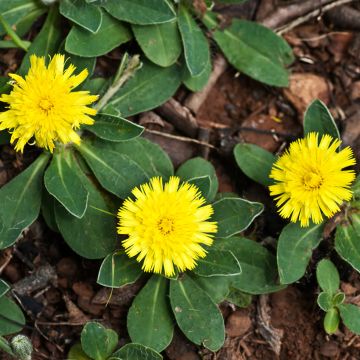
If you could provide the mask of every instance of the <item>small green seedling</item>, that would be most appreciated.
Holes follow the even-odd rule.
[[[116,332],[110,329],[105,328],[104,326],[96,322],[88,322],[84,327],[81,333],[81,343],[77,343],[70,349],[67,360],[149,360],[161,360],[162,356],[154,350],[140,344],[131,343],[124,346],[117,350],[115,350],[118,344],[118,336]]]
[[[338,271],[333,263],[330,260],[324,259],[319,262],[316,273],[318,284],[322,291],[318,296],[317,301],[318,304],[321,309],[326,312],[324,319],[324,329],[329,334],[335,333],[339,327],[340,317],[347,328],[356,334],[360,334],[360,309],[358,306],[344,303],[346,297],[343,292],[339,291],[340,283],[340,277]]]

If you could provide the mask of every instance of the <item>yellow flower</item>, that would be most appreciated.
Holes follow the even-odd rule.
[[[98,96],[90,95],[88,91],[70,92],[84,81],[88,74],[87,69],[76,75],[72,75],[76,68],[71,63],[64,71],[65,60],[64,55],[56,54],[51,60],[47,68],[45,58],[33,55],[29,58],[31,66],[28,73],[24,78],[16,74],[8,75],[14,80],[13,89],[10,94],[1,94],[0,101],[9,104],[7,111],[0,113],[0,130],[8,129],[12,133],[11,143],[16,142],[15,150],[23,152],[24,146],[31,141],[40,147],[53,151],[55,140],[65,144],[71,142],[80,144],[80,137],[74,130],[79,128],[81,124],[93,124],[94,120],[87,115],[96,115],[96,110],[86,106],[97,100]]]
[[[125,200],[118,213],[119,220],[118,233],[128,235],[127,239],[122,242],[128,257],[135,257],[138,262],[143,261],[142,269],[146,272],[163,273],[167,276],[175,275],[175,265],[180,272],[196,267],[196,259],[206,257],[206,251],[200,244],[212,245],[213,239],[211,234],[217,231],[216,222],[207,221],[213,213],[212,205],[204,205],[205,201],[197,187],[186,182],[181,184],[179,177],[171,177],[168,183],[163,184],[161,177],[154,177],[147,183],[133,189],[134,200],[129,198]]]
[[[350,186],[356,176],[353,170],[342,170],[356,163],[351,149],[347,147],[338,152],[341,141],[333,138],[329,135],[324,135],[319,142],[317,133],[309,133],[306,138],[291,143],[289,148],[274,164],[269,177],[275,180],[275,185],[269,186],[271,195],[276,197],[280,215],[284,218],[290,218],[293,223],[300,219],[301,227],[309,226],[310,219],[317,224],[323,222],[323,216],[331,217],[340,210],[339,206],[344,200],[349,201],[352,197]]]

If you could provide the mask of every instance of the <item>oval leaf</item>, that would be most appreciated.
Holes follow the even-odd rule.
[[[142,68],[136,72],[134,76],[126,82],[124,86],[114,95],[102,112],[106,113],[114,109],[118,111],[122,117],[126,117],[140,113],[149,110],[153,109],[162,104],[174,95],[181,83],[182,79],[181,73],[177,65],[164,68],[157,66],[149,62],[144,62]]]
[[[91,358],[86,355],[82,348],[81,344],[79,343],[72,346],[68,354],[67,360],[91,360]]]
[[[141,135],[144,130],[144,128],[130,121],[118,116],[100,114],[95,117],[95,121],[93,125],[83,127],[87,130],[93,133],[100,138],[105,140],[110,141],[116,142],[129,140],[137,137]]]
[[[338,310],[335,308],[331,308],[326,314],[324,320],[324,328],[327,333],[331,335],[332,334],[336,332],[338,328],[340,319]]]
[[[99,7],[88,3],[84,0],[61,0],[59,8],[61,14],[65,17],[72,21],[86,30],[95,33],[99,30],[102,20],[102,13]]]
[[[191,76],[198,76],[203,73],[210,62],[210,54],[208,42],[203,32],[198,25],[187,9],[185,5],[181,4],[179,7],[178,19],[178,23],[184,48],[185,60]]]
[[[70,214],[60,205],[56,206],[55,212],[56,220],[59,230],[67,243],[73,250],[83,257],[91,259],[97,259],[102,258],[115,250],[118,241],[116,231],[116,210],[113,204],[99,191],[94,183],[83,173],[79,172],[84,186],[89,193],[88,206],[84,215],[80,220]],[[74,160],[70,166],[77,166]]]
[[[134,300],[128,312],[127,323],[128,332],[132,341],[148,346],[160,352],[168,346],[172,339],[174,326],[172,316],[169,308],[167,295],[168,287],[168,280],[161,276],[153,275]]]
[[[360,309],[358,306],[351,304],[342,304],[338,306],[338,307],[340,311],[340,315],[342,320],[348,329],[352,331],[354,333],[358,335],[360,334]]]
[[[104,286],[114,288],[119,288],[125,285],[133,283],[141,276],[142,272],[141,268],[137,262],[129,258],[125,253],[116,252],[108,255],[103,261],[99,270],[98,278],[97,279],[97,283]]]
[[[217,221],[218,229],[216,237],[230,237],[248,228],[256,217],[260,215],[263,211],[263,205],[260,203],[247,201],[247,200],[239,198],[232,198],[223,198],[213,203],[214,213],[212,217],[212,221]]]
[[[324,225],[320,224],[307,227],[300,227],[300,225],[296,223],[290,223],[284,227],[280,235],[277,245],[277,258],[280,280],[281,284],[289,284],[294,282],[301,278],[305,274],[306,268],[311,257],[313,251],[319,244],[322,238],[322,233]]]
[[[338,225],[336,229],[335,240],[335,248],[338,254],[346,261],[356,270],[360,273],[360,244],[359,240],[360,234],[360,217],[354,213],[351,217],[351,223]]]
[[[229,285],[232,277],[216,276],[210,277],[206,277],[195,275],[192,271],[191,278],[195,281],[197,285],[201,288],[208,294],[215,304],[219,304],[221,302],[225,299],[229,292]]]
[[[311,132],[318,132],[320,136],[327,134],[331,135],[335,139],[340,139],[339,131],[335,122],[330,112],[326,106],[323,102],[317,99],[312,102],[307,109],[304,116],[304,134],[306,135]]]
[[[117,345],[118,341],[118,336],[116,332],[110,329],[106,329],[105,327],[98,323],[94,322],[88,322],[84,327],[81,333],[81,341],[82,347],[85,353],[90,357],[95,360],[103,360],[108,358],[112,353]]]
[[[196,185],[196,181],[200,185],[199,182],[202,177],[206,176],[210,179],[210,183],[208,188],[201,186],[198,188],[202,191],[202,195],[206,198],[208,202],[212,202],[217,194],[218,188],[218,180],[216,174],[215,169],[211,163],[200,157],[197,157],[192,159],[188,160],[179,167],[176,173],[176,176],[179,176],[182,180],[187,181]]]
[[[228,276],[237,275],[241,273],[241,269],[240,265],[238,261],[231,251],[224,251],[210,248],[205,258],[197,259],[197,265],[193,271],[196,274],[200,276],[210,277],[215,276]]]
[[[184,71],[183,80],[184,85],[190,90],[194,92],[197,92],[202,90],[206,85],[207,84],[211,74],[212,68],[211,62],[209,62],[206,66],[204,70],[200,74],[196,76],[192,76],[191,74],[186,67]]]
[[[0,299],[0,336],[12,334],[21,331],[25,323],[25,319],[20,307],[6,296],[2,296]]]
[[[139,344],[127,344],[118,350],[114,353],[112,355],[108,360],[162,360],[163,358],[159,353],[152,349],[143,345]]]
[[[175,63],[181,53],[182,49],[180,37],[176,20],[168,23],[143,26],[144,25],[132,25],[132,29],[139,45],[149,60],[158,65],[163,67],[167,67]]]
[[[94,147],[83,142],[78,148],[84,158],[100,183],[105,189],[123,199],[130,195],[133,188],[148,181],[149,180],[146,174],[135,161],[132,160],[129,156],[121,154],[115,151],[107,150]]]
[[[79,168],[77,167],[72,167],[67,163],[64,151],[56,151],[53,156],[53,158],[48,168],[45,173],[44,182],[47,191],[59,201],[66,209],[71,214],[79,218],[83,216],[87,207],[89,193],[85,188],[80,179],[78,174]]]
[[[326,292],[322,292],[318,295],[317,302],[320,308],[324,311],[328,311],[333,307],[332,296],[332,295]]]
[[[316,270],[316,275],[318,283],[321,289],[331,295],[334,295],[338,290],[340,286],[340,279],[338,271],[335,266],[331,261],[327,259],[322,259],[319,263]]]
[[[233,19],[231,25],[223,30],[217,30],[218,25],[215,14],[209,12],[202,18],[205,24],[210,30],[217,29],[212,32],[213,37],[230,63],[238,70],[255,79],[266,84],[276,86],[288,86],[288,72],[285,67],[293,61],[293,57],[291,48],[286,41],[269,29],[255,22],[243,20]]]
[[[224,321],[221,312],[212,300],[191,278],[184,274],[179,280],[174,280],[170,281],[170,300],[172,309],[178,325],[187,338],[198,345],[202,345],[212,351],[217,351],[223,345],[225,337]]]
[[[120,0],[122,1],[114,0],[107,0],[103,6],[111,15],[118,19],[135,24],[143,25],[158,24],[171,21],[175,19],[175,14],[166,0]]]
[[[264,247],[255,241],[240,237],[232,237],[234,238],[221,239],[217,239],[213,245],[222,250],[228,250],[232,252],[239,262],[242,270],[241,274],[229,278],[231,282],[231,286],[235,288],[250,294],[265,294],[283,289],[286,286],[278,284],[278,275],[276,269],[276,258]]]
[[[109,15],[104,12],[100,28],[95,34],[88,31],[76,25],[73,26],[66,39],[65,46],[65,50],[69,53],[85,57],[95,57],[103,55],[109,52],[115,48],[131,39],[131,34],[127,27]]]
[[[253,180],[265,186],[268,186],[272,184],[272,181],[269,177],[270,172],[274,162],[275,162],[276,158],[273,154],[267,151],[256,145],[252,144],[237,144],[234,149],[235,160],[242,171],[246,175]]]
[[[42,191],[42,183],[43,173],[49,159],[49,155],[43,153],[24,171],[14,178],[0,189],[0,249],[10,246],[17,240],[23,230],[33,223],[37,218],[40,211]]]

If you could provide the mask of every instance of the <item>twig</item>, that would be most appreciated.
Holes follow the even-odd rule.
[[[283,34],[296,27],[332,9],[341,5],[348,4],[346,3],[350,3],[354,0],[338,0],[323,6],[321,9],[317,9],[310,12],[303,16],[299,17],[293,21],[280,28],[275,30],[278,34]]]
[[[183,104],[195,114],[197,113],[203,103],[204,103],[210,92],[219,78],[225,71],[227,69],[228,63],[222,55],[218,55],[214,60],[213,69],[208,81],[207,85],[199,92],[193,93],[188,96]]]
[[[176,100],[172,98],[168,101],[155,110],[165,119],[174,125],[177,129],[181,131],[185,134],[192,137],[196,137],[198,129],[198,125],[196,119],[193,115],[189,109],[183,106]]]
[[[270,325],[271,319],[269,313],[270,313],[270,309],[268,305],[268,295],[260,295],[259,300],[257,304],[257,319],[259,327],[259,332],[263,337],[269,344],[275,353],[279,356],[281,351],[283,332],[283,330],[274,328]]]
[[[286,6],[279,7],[267,17],[259,22],[263,25],[272,29],[276,29],[294,19],[300,18],[311,12],[316,11],[316,17],[319,13],[319,8],[324,12],[324,6],[329,4],[338,2],[338,0],[316,0],[318,1],[310,0],[306,0],[308,1],[299,2]]]
[[[159,131],[147,129],[145,129],[146,132],[161,136],[172,139],[180,141],[194,143],[203,146],[208,147],[212,149],[216,149],[216,147],[206,142],[201,141],[194,139],[186,137],[174,135],[167,133],[166,133]]]

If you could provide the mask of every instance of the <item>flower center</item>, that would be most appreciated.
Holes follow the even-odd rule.
[[[174,231],[174,223],[173,219],[172,219],[165,217],[161,219],[158,222],[157,226],[162,235],[168,235]]]
[[[39,103],[39,105],[40,109],[47,113],[54,107],[54,105],[49,99],[45,98],[46,99],[41,99]]]
[[[303,179],[303,182],[306,189],[310,190],[319,189],[321,186],[323,182],[323,179],[319,174],[315,173],[310,173],[306,175],[305,175]]]

